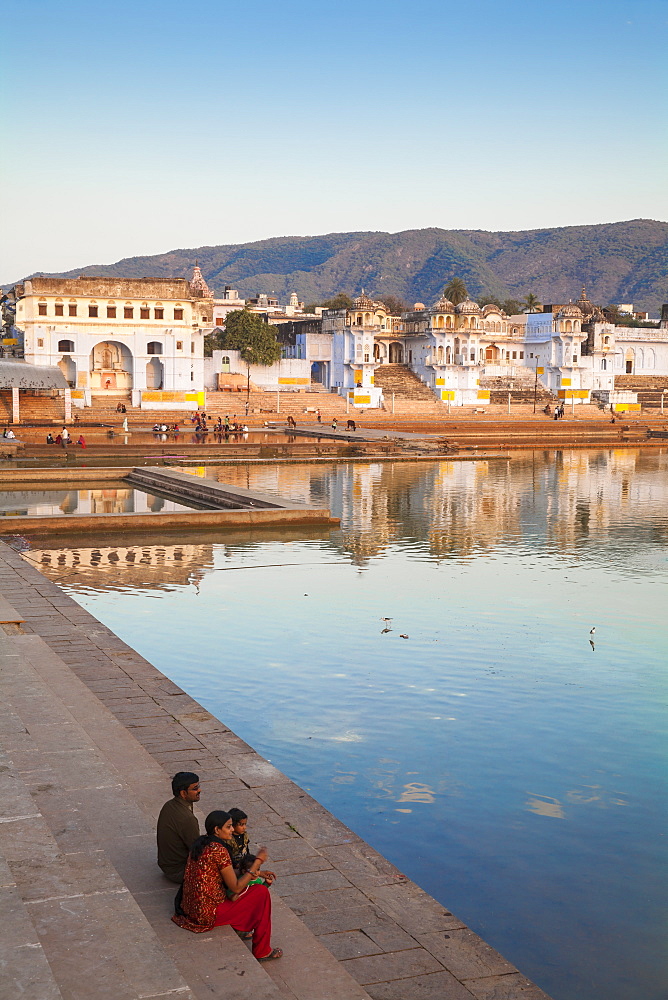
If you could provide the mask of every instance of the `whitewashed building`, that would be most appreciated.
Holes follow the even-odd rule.
[[[212,330],[213,315],[211,294],[197,266],[191,280],[151,278],[133,279],[98,277],[61,278],[35,277],[17,285],[12,291],[14,306],[12,336],[22,344],[25,361],[37,365],[58,366],[69,383],[75,405],[89,405],[93,397],[117,397],[130,399],[134,405],[159,404],[193,404],[184,398],[204,389],[203,336]],[[153,397],[160,393],[170,394],[163,399]]]

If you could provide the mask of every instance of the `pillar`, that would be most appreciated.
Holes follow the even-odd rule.
[[[19,391],[19,389],[13,386],[12,391],[12,423],[16,424],[20,423]]]
[[[71,422],[72,418],[72,403],[71,390],[69,387],[64,390],[64,421],[66,424]]]

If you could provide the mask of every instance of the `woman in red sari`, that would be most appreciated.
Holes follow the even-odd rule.
[[[283,954],[281,948],[271,948],[271,899],[267,885],[249,883],[257,877],[260,866],[267,858],[266,848],[260,848],[251,869],[237,879],[224,841],[232,839],[232,821],[228,813],[214,810],[205,819],[206,836],[197,839],[192,846],[185,872],[181,908],[183,915],[173,915],[172,920],[181,927],[196,932],[209,932],[214,926],[228,925],[245,937],[253,937],[252,951],[255,958],[262,962],[280,958]],[[227,899],[226,889],[234,896]]]

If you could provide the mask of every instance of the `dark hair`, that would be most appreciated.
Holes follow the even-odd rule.
[[[230,818],[235,826],[243,820],[248,818],[247,814],[243,810],[234,807],[228,810]]]
[[[200,779],[198,775],[192,772],[178,772],[172,779],[172,790],[174,797],[178,796],[181,790],[186,790],[190,785],[198,783]]]
[[[192,845],[190,852],[191,859],[195,861],[198,860],[204,850],[215,838],[214,830],[224,825],[230,818],[229,813],[221,810],[215,810],[207,815],[205,822],[206,835],[198,837]]]

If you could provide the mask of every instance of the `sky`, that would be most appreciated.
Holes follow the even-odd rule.
[[[650,218],[668,221],[666,111],[668,0],[506,0],[411,0],[302,0],[178,3],[168,0],[116,0],[98,4],[73,0],[0,0],[6,34],[1,64],[4,131],[0,161],[3,195],[0,284],[31,273],[57,271],[179,248],[246,242],[274,236],[422,228],[517,230]]]

